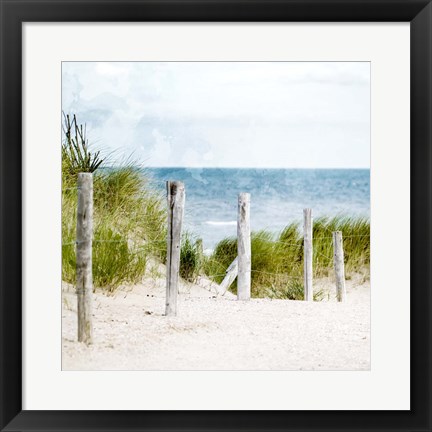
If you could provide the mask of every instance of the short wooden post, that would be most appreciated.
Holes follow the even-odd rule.
[[[76,259],[77,281],[76,289],[77,293],[78,333],[78,341],[90,344],[93,342],[92,309],[93,286],[92,269],[92,246],[93,224],[93,175],[90,173],[78,173],[78,180],[77,226],[76,235]]]
[[[250,193],[240,193],[238,197],[238,216],[237,231],[238,253],[238,269],[237,292],[237,300],[249,300],[251,293],[251,248],[250,225]]]
[[[344,267],[344,259],[343,244],[342,231],[333,232],[334,261],[335,277],[336,281],[337,301],[342,302],[346,300],[345,274]]]
[[[226,271],[226,274],[218,289],[218,294],[220,295],[224,295],[234,281],[235,279],[238,275],[238,257],[236,257],[230,265]]]
[[[167,275],[166,282],[166,307],[165,316],[175,316],[177,313],[177,299],[180,261],[181,241],[181,236],[185,199],[185,188],[183,183],[176,181],[167,181],[168,226],[167,239],[167,258],[166,271]]]
[[[312,209],[308,208],[303,210],[304,219],[304,223],[303,227],[304,231],[304,300],[309,301],[313,301],[313,269],[312,265],[313,255],[313,245],[312,247],[313,236],[312,232],[313,226],[312,213]]]
[[[204,252],[203,247],[203,242],[202,238],[200,238],[196,240],[196,245],[197,251],[200,257],[202,257]]]
[[[198,238],[195,243],[197,254],[198,252],[198,272],[201,272],[204,261],[204,255],[203,242],[202,238]]]

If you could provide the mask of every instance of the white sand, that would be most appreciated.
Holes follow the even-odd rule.
[[[333,298],[329,301],[317,302],[259,299],[254,299],[248,302],[238,302],[232,294],[217,298],[209,291],[196,285],[182,285],[178,308],[178,317],[164,317],[164,278],[145,280],[141,285],[120,289],[113,297],[96,292],[94,302],[94,344],[88,347],[76,341],[77,326],[76,297],[71,288],[64,285],[62,332],[63,336],[62,361],[63,370],[366,370],[370,369],[370,284],[347,281],[347,303],[337,303]],[[321,287],[334,289],[333,284],[328,281],[320,281]]]

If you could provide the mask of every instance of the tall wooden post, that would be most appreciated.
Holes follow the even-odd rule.
[[[304,220],[303,228],[304,230],[304,300],[309,301],[313,301],[313,269],[312,265],[313,255],[313,248],[312,244],[313,238],[313,230],[312,209],[307,208],[303,210]]]
[[[340,303],[346,300],[345,274],[344,267],[344,261],[343,240],[341,231],[333,232],[334,261],[335,276],[336,282],[337,299]]]
[[[180,259],[182,222],[183,222],[185,198],[185,188],[183,182],[173,181],[167,181],[168,226],[167,239],[167,256],[166,271],[167,275],[166,282],[166,316],[175,316],[177,313],[177,301]]]
[[[240,193],[238,197],[238,215],[237,232],[238,254],[238,268],[237,291],[237,300],[250,300],[251,290],[251,248],[250,225],[250,193]]]
[[[78,303],[77,307],[78,317],[78,341],[90,344],[93,342],[92,309],[93,286],[92,267],[92,246],[93,224],[93,175],[90,173],[78,173],[78,182],[77,226],[76,235],[76,259],[77,281],[76,287]]]

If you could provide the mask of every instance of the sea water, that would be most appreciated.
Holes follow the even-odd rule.
[[[151,176],[153,185],[165,195],[165,180],[178,180],[184,182],[186,191],[184,229],[190,232],[197,238],[203,238],[204,250],[211,251],[219,241],[226,237],[236,236],[237,207],[238,193],[248,191],[251,195],[251,230],[256,231],[265,229],[277,233],[292,222],[301,222],[303,208],[312,208],[313,217],[326,216],[332,217],[340,215],[370,218],[370,169],[263,169],[203,168],[149,168],[145,171]]]

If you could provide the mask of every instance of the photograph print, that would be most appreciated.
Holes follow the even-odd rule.
[[[312,62],[62,62],[62,111],[59,115],[62,156],[62,371],[91,370],[225,370],[362,371],[371,369],[370,282],[370,62]]]

